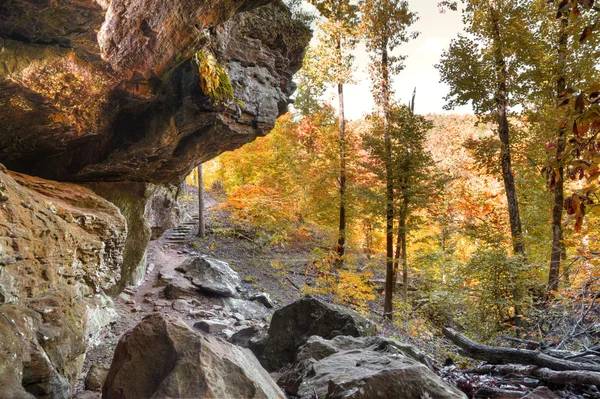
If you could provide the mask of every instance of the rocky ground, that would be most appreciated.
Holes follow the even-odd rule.
[[[114,300],[118,317],[100,344],[87,353],[83,372],[76,387],[75,392],[85,390],[85,377],[93,365],[110,365],[116,345],[124,333],[134,327],[146,316],[157,312],[177,316],[184,319],[191,327],[200,320],[209,317],[229,324],[229,330],[219,334],[224,337],[236,329],[253,324],[265,328],[272,311],[263,305],[264,313],[252,314],[252,310],[244,309],[239,310],[232,307],[229,299],[208,293],[204,295],[195,295],[193,299],[170,299],[165,296],[165,286],[175,278],[180,278],[184,275],[175,269],[187,259],[202,255],[228,262],[231,268],[238,272],[241,280],[241,296],[246,297],[263,292],[271,293],[272,302],[278,307],[298,299],[302,295],[298,288],[301,284],[300,267],[306,263],[301,254],[288,251],[266,250],[259,247],[251,241],[226,232],[227,228],[223,226],[227,216],[218,211],[210,210],[218,203],[207,195],[208,236],[203,239],[195,237],[196,230],[190,227],[195,223],[193,215],[197,215],[197,197],[190,194],[182,203],[184,215],[183,219],[189,221],[176,228],[168,231],[160,238],[150,242],[147,252],[147,272],[142,285],[128,288]],[[288,265],[298,264],[298,274],[288,269],[279,271],[269,265],[276,259]],[[246,318],[242,313],[250,313],[250,317]],[[252,316],[264,316],[252,319]]]
[[[115,299],[115,307],[118,313],[118,318],[99,345],[88,351],[83,372],[76,387],[77,398],[90,399],[100,397],[99,382],[106,374],[113,358],[116,346],[123,334],[141,322],[144,317],[157,313],[181,318],[191,327],[200,328],[222,338],[231,340],[235,333],[252,327],[260,331],[266,331],[274,311],[257,301],[243,301],[259,293],[269,293],[275,309],[297,300],[303,296],[300,288],[304,282],[309,249],[301,245],[282,247],[260,246],[251,238],[235,230],[229,221],[227,213],[218,209],[216,200],[207,195],[207,238],[196,238],[194,216],[197,212],[197,198],[191,190],[181,203],[184,223],[174,229],[167,231],[161,238],[150,243],[147,253],[147,272],[143,283],[136,287],[129,287]],[[192,292],[196,288],[183,276],[181,264],[201,255],[227,262],[239,274],[239,295],[242,299],[237,300],[210,293],[185,295],[188,291]],[[537,382],[532,380],[529,386],[514,382],[509,378],[467,375],[452,365],[444,367],[432,365],[446,381],[468,393],[470,397],[487,397],[485,392],[504,391],[507,397],[519,397],[535,388]],[[444,361],[439,355],[450,350],[451,346],[441,339],[425,342],[402,335],[402,331],[392,324],[386,324],[375,312],[370,317],[378,326],[380,335],[397,337],[402,341],[414,344],[430,356],[432,361]],[[597,397],[592,394],[575,394],[566,390],[557,390],[558,397],[570,398]],[[302,364],[298,364],[295,370],[288,370],[288,374],[303,373]],[[275,368],[273,376],[276,380],[285,371]],[[359,343],[361,349],[369,344]],[[165,290],[168,284],[175,288]],[[322,364],[327,365],[328,360],[324,359]],[[305,350],[311,352],[310,344]]]

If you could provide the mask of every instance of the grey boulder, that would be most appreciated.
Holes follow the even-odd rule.
[[[285,399],[285,395],[258,362],[256,358],[249,350],[235,346],[215,337],[193,330],[181,319],[164,314],[156,313],[146,317],[136,326],[122,337],[118,344],[103,390],[103,399],[172,398],[228,398]]]
[[[326,303],[310,296],[306,296],[274,312],[268,332],[268,338],[261,362],[266,369],[271,371],[276,370],[294,361],[297,349],[305,343],[309,337],[316,335],[328,339],[341,335],[346,335],[355,337],[372,335],[376,334],[376,328],[369,320],[352,310],[339,306]]]
[[[231,269],[227,263],[216,259],[200,257],[193,257],[183,262],[176,270],[184,273],[186,278],[190,280],[193,285],[204,291],[227,297],[232,297],[237,295],[237,291],[240,286],[240,279],[238,273]]]
[[[303,399],[311,399],[315,397],[325,397],[329,399],[415,399],[420,398],[443,399],[466,399],[466,395],[457,389],[449,385],[431,371],[424,362],[425,356],[415,348],[390,339],[375,337],[365,337],[357,338],[341,336],[328,340],[313,335],[298,352],[298,358],[294,367],[280,378],[279,383],[288,393]]]

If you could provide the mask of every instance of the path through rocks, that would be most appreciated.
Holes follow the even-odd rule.
[[[255,327],[252,334],[266,329],[272,310],[257,301],[245,301],[241,294],[235,295],[239,298],[226,298],[208,293],[197,292],[185,275],[176,269],[186,260],[199,254],[186,248],[186,243],[193,239],[196,232],[198,216],[184,215],[184,223],[168,231],[158,240],[151,241],[147,249],[147,272],[142,284],[135,287],[127,287],[114,301],[118,317],[100,344],[87,352],[85,360],[84,370],[75,388],[75,392],[79,392],[78,397],[89,399],[100,396],[100,391],[90,392],[85,390],[85,377],[93,365],[101,365],[110,366],[116,345],[123,334],[139,323],[145,316],[158,312],[174,315],[183,319],[191,326],[197,326],[226,339],[230,338],[237,332],[250,326]],[[189,292],[180,293],[169,299],[165,294],[165,286],[178,282],[189,288]],[[210,196],[207,200],[207,210],[217,204]],[[246,290],[242,295],[246,297],[259,293]],[[241,337],[247,340],[252,337]]]

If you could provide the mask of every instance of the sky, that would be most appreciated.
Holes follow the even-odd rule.
[[[396,100],[406,104],[410,99],[415,86],[417,91],[415,105],[415,111],[420,114],[435,113],[472,113],[471,105],[458,108],[452,111],[445,111],[443,107],[445,103],[443,98],[448,92],[447,85],[440,83],[440,76],[434,65],[438,63],[443,50],[449,47],[450,40],[463,30],[460,12],[448,11],[444,14],[440,13],[437,5],[440,0],[409,0],[409,6],[412,12],[417,12],[420,18],[416,23],[411,26],[412,30],[420,32],[418,38],[401,45],[397,52],[408,57],[405,61],[405,69],[395,78],[393,86]],[[368,56],[363,46],[359,46],[355,52],[356,62],[356,69],[355,78],[359,84],[345,86],[346,115],[348,119],[357,119],[372,111],[373,101],[370,90],[370,82],[367,74]],[[333,90],[328,94],[333,96]]]

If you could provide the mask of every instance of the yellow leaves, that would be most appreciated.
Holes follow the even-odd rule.
[[[233,99],[234,97],[233,88],[230,82],[227,74],[224,68],[218,62],[215,56],[212,53],[200,50],[195,53],[194,59],[198,65],[200,77],[200,84],[203,92],[215,100],[225,102]]]

